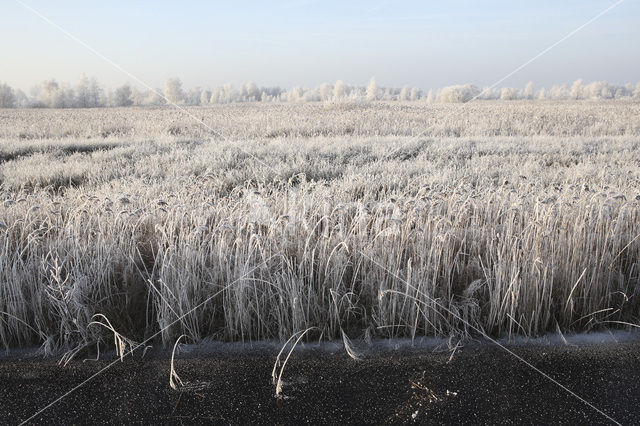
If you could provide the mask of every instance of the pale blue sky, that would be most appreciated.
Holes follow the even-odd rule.
[[[290,87],[295,85],[312,86],[341,79],[350,84],[365,85],[370,77],[375,75],[379,84],[385,86],[409,85],[426,88],[469,82],[481,86],[491,84],[610,5],[615,0],[521,1],[316,1],[310,0],[268,1],[79,1],[23,0],[121,66],[151,85],[159,87],[167,77],[179,76],[187,87],[256,81],[260,85]],[[572,81],[578,78],[624,83],[640,81],[640,0],[626,0],[622,4],[502,84],[522,87],[530,79],[539,86]],[[0,0],[0,80],[25,90],[45,79],[76,83],[84,72],[111,88],[130,79],[45,22],[13,0]]]

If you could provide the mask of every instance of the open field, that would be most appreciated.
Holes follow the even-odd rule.
[[[8,348],[39,344],[49,353],[95,347],[96,341],[113,342],[113,331],[92,322],[94,318],[134,342],[158,332],[167,346],[184,333],[194,342],[204,337],[225,340],[285,340],[295,333],[316,326],[310,338],[372,337],[469,336],[481,329],[494,336],[517,334],[535,336],[550,331],[581,331],[640,322],[640,103],[629,101],[593,102],[486,102],[457,105],[373,104],[251,104],[188,108],[189,112],[216,132],[173,109],[0,110],[0,343]]]

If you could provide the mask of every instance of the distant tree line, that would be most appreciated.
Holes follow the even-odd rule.
[[[510,87],[481,89],[471,84],[449,86],[425,91],[419,88],[405,86],[400,88],[379,87],[373,77],[366,87],[350,86],[339,80],[333,84],[325,83],[310,89],[297,86],[287,90],[276,87],[261,87],[252,81],[236,88],[231,84],[203,89],[199,87],[184,89],[179,78],[167,78],[163,89],[141,91],[127,83],[114,89],[105,89],[95,79],[84,76],[76,86],[60,83],[55,80],[48,80],[33,88],[28,96],[21,90],[12,88],[6,84],[0,82],[0,108],[83,108],[106,107],[147,106],[170,104],[189,105],[193,106],[242,102],[304,102],[353,101],[393,101],[435,103],[461,103],[476,99],[485,100],[557,100],[640,99],[640,84],[616,85],[601,81],[584,84],[581,78],[571,84],[555,85],[549,89],[541,88],[537,91],[531,81],[523,89]]]

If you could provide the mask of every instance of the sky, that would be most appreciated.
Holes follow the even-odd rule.
[[[327,1],[315,0],[259,1],[164,1],[21,0],[150,86],[161,88],[166,77],[180,77],[185,87],[212,87],[228,83],[239,85],[252,80],[262,86],[311,87],[341,79],[348,84],[365,85],[373,75],[380,86],[412,86],[428,89],[454,84],[472,83],[480,87],[492,84],[611,5],[615,0],[465,1]],[[84,74],[95,77],[105,86],[114,87],[133,80],[14,0],[0,0],[0,81],[25,91],[47,79],[76,84]],[[618,84],[640,82],[640,0],[627,0],[499,85],[521,87],[532,80],[538,87],[573,81],[579,77],[587,81],[604,80]]]

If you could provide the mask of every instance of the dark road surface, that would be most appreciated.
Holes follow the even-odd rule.
[[[169,388],[170,360],[165,352],[143,359],[128,357],[34,419],[31,424],[381,424],[613,424],[607,418],[493,344],[471,344],[457,350],[449,363],[450,352],[423,350],[384,351],[369,355],[362,361],[354,361],[342,351],[334,353],[295,350],[284,372],[284,398],[275,398],[270,376],[275,358],[273,351],[256,350],[177,356],[175,366],[186,387],[179,391]],[[511,346],[513,351],[622,424],[640,424],[640,341],[628,341],[618,344],[569,346],[532,344]],[[22,359],[14,357],[0,359],[0,424],[17,424],[107,365],[109,361],[88,362],[75,361],[65,367],[41,358]]]

